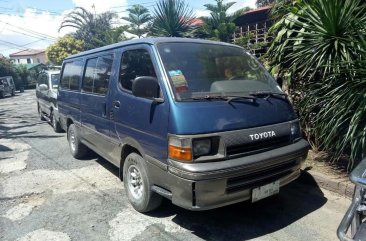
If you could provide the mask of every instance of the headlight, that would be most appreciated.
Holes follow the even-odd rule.
[[[300,137],[301,139],[301,131],[300,126],[298,121],[291,123],[291,136],[293,141],[297,141]]]
[[[196,139],[198,140],[193,140],[193,153],[195,157],[206,155],[211,153],[211,139]]]

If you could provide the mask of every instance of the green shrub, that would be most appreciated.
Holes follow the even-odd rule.
[[[290,76],[290,93],[302,123],[303,129],[309,141],[315,148],[327,151],[335,161],[345,154],[350,156],[349,168],[357,160],[365,156],[366,130],[366,77],[365,73],[366,47],[366,2],[362,0],[297,0],[288,2],[275,9],[273,14],[278,20],[271,29],[271,33],[276,36],[268,51],[267,56],[272,67],[278,69],[280,74]]]

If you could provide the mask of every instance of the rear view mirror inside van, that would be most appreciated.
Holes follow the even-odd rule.
[[[132,92],[134,96],[139,97],[151,99],[153,99],[158,102],[162,102],[162,99],[158,98],[160,97],[160,89],[158,81],[155,77],[145,76],[140,76],[133,80],[132,88]]]

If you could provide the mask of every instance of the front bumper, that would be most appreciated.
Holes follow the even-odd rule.
[[[227,205],[251,199],[252,189],[278,180],[280,181],[280,186],[285,185],[297,178],[300,174],[300,168],[301,164],[306,158],[309,149],[309,145],[305,140],[301,140],[293,144],[279,148],[254,155],[233,159],[214,162],[200,163],[184,163],[169,161],[166,172],[157,171],[156,165],[150,165],[149,175],[153,183],[166,190],[171,193],[170,197],[173,203],[184,208],[192,210],[205,210]]]

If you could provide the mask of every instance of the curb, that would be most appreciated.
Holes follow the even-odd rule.
[[[317,185],[321,188],[338,194],[344,197],[352,199],[355,185],[347,178],[337,176],[327,175],[315,171],[307,170],[309,171],[302,170],[302,172],[312,176]]]

